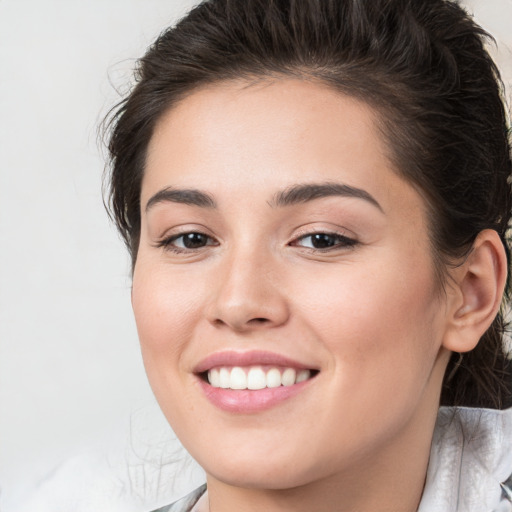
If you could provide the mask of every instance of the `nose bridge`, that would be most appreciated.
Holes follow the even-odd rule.
[[[265,326],[276,326],[285,322],[288,316],[288,307],[279,278],[278,262],[271,249],[265,244],[259,243],[257,247],[252,242],[240,243],[231,248],[222,259],[221,267],[215,280],[216,284],[210,311],[210,320],[219,325],[226,325],[236,330],[244,331]]]

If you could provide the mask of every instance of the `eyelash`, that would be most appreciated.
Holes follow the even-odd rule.
[[[315,232],[308,232],[300,235],[288,244],[293,247],[301,247],[311,252],[320,253],[324,253],[352,247],[356,246],[359,242],[340,233],[324,231],[319,231]],[[198,231],[192,231],[173,235],[157,242],[156,247],[164,249],[178,254],[189,253],[193,253],[206,247],[219,245],[215,239],[205,233]],[[188,237],[194,236],[205,237],[207,242],[205,244],[195,248],[179,247],[174,244],[180,239],[184,240]],[[302,246],[299,242],[311,238],[313,246],[313,238],[322,236],[326,242],[329,238],[333,245],[323,248]]]
[[[299,236],[289,244],[292,246],[298,246],[316,253],[321,253],[354,247],[359,243],[358,241],[336,232],[320,231],[312,232],[305,233]],[[335,241],[331,246],[322,248],[301,246],[298,242],[302,240],[311,239],[313,240],[313,237],[320,237],[320,236],[324,237],[324,240],[328,238]]]
[[[198,231],[190,231],[188,232],[180,233],[166,238],[157,242],[156,247],[164,249],[178,254],[187,253],[192,253],[202,249],[205,247],[218,245],[218,242],[216,241],[210,236],[205,233]],[[192,235],[204,237],[209,241],[201,247],[195,248],[179,247],[173,244],[178,240],[183,239],[188,236],[194,236]],[[213,241],[213,243],[207,243],[210,241]]]

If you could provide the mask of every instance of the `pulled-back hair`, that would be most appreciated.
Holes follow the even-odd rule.
[[[200,87],[222,81],[288,77],[318,81],[369,104],[379,115],[379,128],[397,172],[419,191],[427,204],[431,245],[440,283],[444,284],[449,266],[459,264],[471,250],[474,240],[484,228],[498,231],[510,261],[506,238],[511,210],[510,174],[512,169],[507,118],[501,94],[503,89],[497,68],[483,46],[488,35],[455,2],[443,0],[205,0],[175,26],[163,32],[139,62],[134,89],[112,112],[109,149],[111,157],[110,192],[111,212],[135,264],[140,236],[140,195],[147,148],[158,119],[175,104]],[[440,403],[450,405],[502,407],[510,405],[510,364],[503,347],[505,305],[473,351],[461,358],[455,353],[448,366]]]

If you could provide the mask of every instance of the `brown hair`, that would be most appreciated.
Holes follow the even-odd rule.
[[[117,106],[110,119],[111,133],[109,147],[111,157],[110,194],[111,212],[135,263],[140,235],[140,193],[147,149],[155,124],[163,113],[200,86],[226,80],[282,76],[319,80],[344,93],[359,98],[373,106],[380,115],[380,128],[398,172],[422,194],[428,206],[433,255],[442,281],[448,265],[458,262],[468,254],[478,233],[485,229],[497,230],[509,256],[506,238],[511,208],[509,179],[512,164],[505,111],[501,96],[502,86],[498,70],[483,45],[488,36],[455,2],[443,0],[211,0],[200,4],[175,26],[162,33],[139,62],[136,85],[130,95]],[[510,405],[511,371],[503,346],[505,324],[502,310],[474,350],[464,355],[459,366],[459,354],[454,354],[448,366],[441,399],[442,404],[499,407]]]

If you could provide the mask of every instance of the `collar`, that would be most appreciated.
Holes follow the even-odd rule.
[[[489,512],[496,509],[512,510],[512,505],[507,509],[504,504],[512,503],[512,409],[503,410],[441,407],[434,432],[425,488],[418,512]]]

